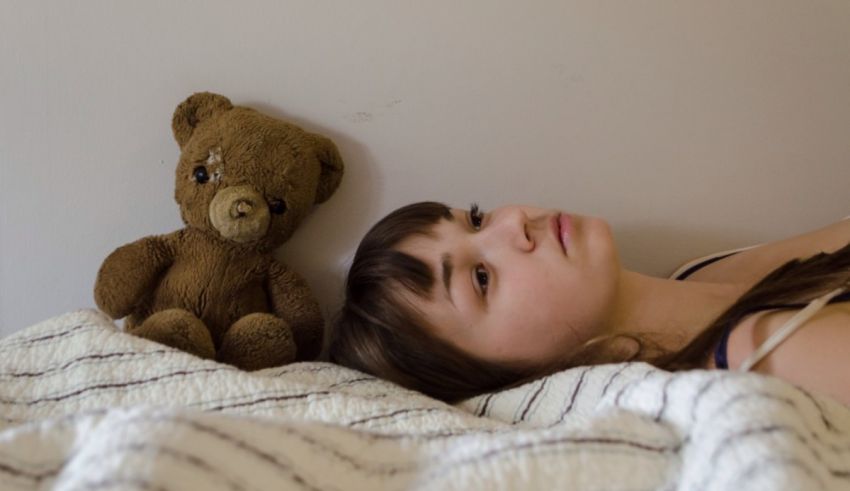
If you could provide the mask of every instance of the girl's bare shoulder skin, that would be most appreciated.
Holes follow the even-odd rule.
[[[820,252],[833,252],[850,242],[850,219],[845,219],[834,223],[784,239],[763,244],[727,257],[706,266],[689,276],[687,280],[723,283],[738,283],[752,286],[771,271],[792,259],[809,257]]]

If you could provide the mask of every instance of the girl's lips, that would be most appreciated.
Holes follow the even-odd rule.
[[[558,230],[558,239],[561,243],[565,253],[566,254],[569,249],[570,239],[573,233],[573,226],[571,216],[565,213],[560,213],[557,218]]]

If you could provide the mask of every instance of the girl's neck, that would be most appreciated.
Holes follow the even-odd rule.
[[[606,332],[611,333],[627,333],[650,337],[667,350],[680,350],[705,329],[749,289],[750,285],[731,283],[714,283],[665,279],[621,269],[613,312],[607,323]]]

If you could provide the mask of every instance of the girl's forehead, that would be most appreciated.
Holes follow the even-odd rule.
[[[408,254],[420,259],[427,261],[428,256],[433,255],[437,249],[437,245],[441,242],[443,236],[435,227],[430,230],[414,234],[400,241],[396,247],[398,251]]]
[[[464,209],[458,208],[451,208],[450,211],[453,216],[455,220],[460,219],[464,219],[466,216],[468,212],[469,211]],[[447,220],[440,220],[443,221],[449,221]]]
[[[450,228],[452,224],[457,223],[457,219],[451,219],[441,218],[436,222],[425,227],[419,230],[414,231],[404,238],[398,243],[398,248],[402,249],[412,243],[420,244],[424,242],[426,243],[438,241],[446,235],[446,231]]]

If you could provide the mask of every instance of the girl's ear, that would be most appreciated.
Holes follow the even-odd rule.
[[[605,334],[593,338],[587,341],[577,353],[575,359],[575,363],[583,365],[637,361],[642,352],[646,347],[641,339],[631,334]]]
[[[199,124],[233,108],[231,101],[227,98],[221,95],[208,92],[200,92],[190,96],[175,109],[172,120],[172,129],[175,139],[182,150],[191,137],[195,129]]]
[[[334,143],[329,139],[323,136],[315,134],[310,135],[314,142],[316,155],[321,165],[321,172],[317,189],[314,203],[317,204],[324,202],[336,191],[341,181],[344,171],[344,165],[341,157]]]

